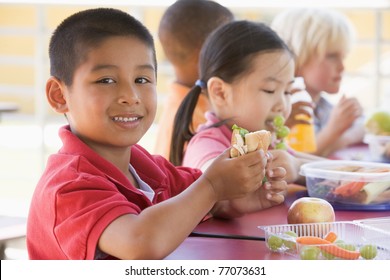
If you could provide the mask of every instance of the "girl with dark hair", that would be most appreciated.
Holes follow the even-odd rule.
[[[181,105],[176,116],[172,140],[170,159],[174,164],[194,167],[205,170],[218,155],[231,145],[232,125],[236,124],[250,131],[254,131],[264,129],[274,131],[273,121],[276,116],[288,117],[291,111],[290,94],[291,88],[294,81],[294,61],[292,53],[287,46],[274,31],[264,24],[247,21],[237,21],[225,25],[219,28],[208,37],[201,51],[199,69],[200,77]],[[295,182],[304,179],[298,175],[300,165],[307,160],[302,158],[296,157],[284,150],[271,150],[273,160],[269,162],[270,166],[283,166],[287,172],[286,181]],[[208,96],[212,110],[206,113],[207,123],[198,127],[196,134],[191,133],[191,118],[196,102],[201,94]],[[189,141],[188,146],[184,144]]]

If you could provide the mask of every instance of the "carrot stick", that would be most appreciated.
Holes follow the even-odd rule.
[[[352,196],[356,194],[365,186],[366,182],[355,182],[353,181],[340,186],[334,189],[333,193],[337,195],[343,196],[346,197]]]
[[[332,243],[335,241],[336,241],[337,237],[336,233],[332,231],[331,231],[323,238],[326,240]]]
[[[390,172],[390,169],[385,167],[375,167],[377,168],[372,168],[367,170],[363,170],[363,172],[370,173],[375,173]]]
[[[326,246],[320,246],[320,249],[335,256],[340,258],[352,260],[357,259],[360,257],[360,252],[356,251],[349,251],[340,247],[337,246],[325,239],[313,236],[301,236],[296,239],[296,242],[301,244],[308,245],[328,245]]]

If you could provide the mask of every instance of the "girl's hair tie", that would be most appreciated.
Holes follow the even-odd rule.
[[[199,79],[195,82],[196,87],[197,86],[198,86],[203,89],[206,88],[206,83],[203,81]]]

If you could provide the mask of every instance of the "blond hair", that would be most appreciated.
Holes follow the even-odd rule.
[[[294,54],[296,63],[296,70],[298,70],[310,60],[314,56],[324,57],[328,51],[338,51],[349,52],[354,39],[354,30],[352,25],[349,21],[346,16],[336,11],[316,8],[303,8],[299,9],[293,9],[287,10],[277,15],[272,22],[271,26],[287,44]]]

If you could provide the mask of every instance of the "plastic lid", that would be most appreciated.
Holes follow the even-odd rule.
[[[390,136],[383,135],[365,134],[363,141],[368,144],[374,141],[377,142],[383,143],[390,142]]]
[[[358,181],[367,182],[390,181],[390,164],[370,162],[356,161],[332,160],[327,160],[323,161],[318,161],[307,163],[302,165],[300,169],[300,175],[307,177],[319,178],[333,180]],[[345,170],[350,170],[354,168],[354,167],[359,168],[357,167],[363,168],[363,172],[342,171]],[[368,172],[371,170],[375,170],[375,168],[388,169],[388,171],[382,172]]]

